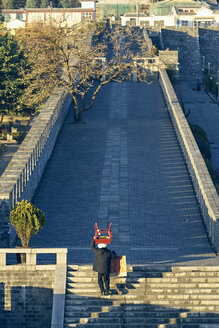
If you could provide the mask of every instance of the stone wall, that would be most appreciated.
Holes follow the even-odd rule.
[[[160,70],[160,82],[164,95],[177,136],[182,149],[187,166],[192,179],[197,198],[199,202],[206,230],[212,245],[218,254],[219,252],[219,198],[208,171],[204,161],[185,117],[169,79],[165,70]]]
[[[203,60],[202,64],[203,67],[203,65],[207,68],[208,63],[210,62],[210,67],[215,71],[219,70],[219,30],[213,29],[208,29],[200,28],[199,31],[199,37],[200,51],[201,57]],[[203,56],[205,57],[204,60]]]
[[[170,50],[177,50],[179,53],[179,66],[180,78],[184,80],[199,79],[201,78],[201,65],[199,45],[199,39],[197,33],[190,29],[181,30],[167,29],[161,29],[162,41],[164,50],[168,48]]]
[[[36,266],[14,265],[9,266],[0,266],[0,327],[5,328],[51,328],[52,307],[53,299],[54,278],[55,270],[53,265],[51,269],[45,269],[45,266]]]
[[[48,160],[51,154],[58,135],[72,100],[71,97],[64,88],[55,88],[41,112],[35,119],[30,130],[18,150],[15,154],[5,171],[0,178],[0,247],[8,247],[10,243],[12,243],[15,237],[15,231],[9,227],[9,213],[11,208],[13,208],[21,199],[31,200],[38,185]]]

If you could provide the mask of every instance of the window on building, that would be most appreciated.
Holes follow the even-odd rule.
[[[84,14],[83,12],[83,17],[87,18],[91,18],[91,13],[85,12]]]
[[[9,22],[10,16],[9,18],[9,14],[6,14],[2,17],[4,17],[4,21],[7,22]]]
[[[17,14],[16,15],[16,19],[20,19],[20,21],[23,17],[23,14],[19,14],[21,13]]]
[[[188,26],[188,21],[182,21],[182,26]]]

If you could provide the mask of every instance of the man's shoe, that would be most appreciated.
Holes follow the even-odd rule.
[[[106,290],[104,294],[107,295],[105,296],[111,295],[110,291]]]
[[[103,291],[101,291],[101,295],[105,295],[105,292]]]

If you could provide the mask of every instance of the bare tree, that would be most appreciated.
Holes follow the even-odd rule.
[[[102,87],[112,81],[122,81],[130,78],[136,69],[140,72],[144,72],[144,78],[146,79],[145,71],[139,65],[135,65],[134,57],[144,56],[148,52],[148,48],[142,34],[137,30],[129,27],[125,28],[119,27],[107,30],[102,24],[92,24],[76,25],[71,28],[58,26],[50,22],[50,24],[39,23],[29,26],[24,30],[20,31],[19,36],[23,45],[26,57],[30,64],[30,70],[23,73],[28,84],[26,95],[26,100],[37,103],[42,102],[48,95],[55,84],[65,86],[69,91],[73,99],[74,118],[76,122],[80,122],[84,112],[92,108],[96,98]]]

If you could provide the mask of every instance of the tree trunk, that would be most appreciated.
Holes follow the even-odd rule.
[[[0,124],[2,124],[3,120],[5,114],[1,114]]]
[[[81,123],[82,121],[83,111],[82,110],[75,112],[74,110],[74,119],[76,123]]]

